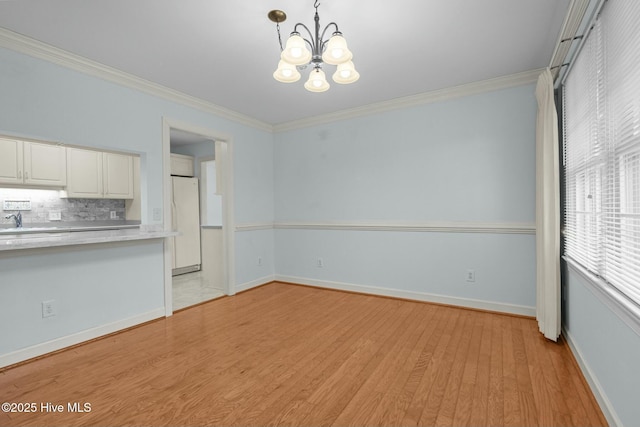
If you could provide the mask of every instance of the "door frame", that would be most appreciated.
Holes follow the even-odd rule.
[[[234,215],[233,150],[234,146],[232,136],[218,131],[202,127],[178,120],[163,117],[162,122],[163,207],[164,214],[163,219],[163,230],[171,231],[172,218],[170,194],[171,190],[170,145],[170,135],[171,129],[183,131],[198,135],[211,140],[213,144],[218,141],[228,144],[224,161],[224,185],[222,198],[223,262],[224,292],[228,295],[235,295],[235,224]],[[173,312],[172,280],[171,269],[171,251],[170,238],[165,238],[164,243],[164,284],[165,316],[171,316]]]

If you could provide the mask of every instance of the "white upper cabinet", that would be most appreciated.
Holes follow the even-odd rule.
[[[133,199],[134,195],[133,182],[133,157],[129,155],[110,153],[103,153],[103,173],[104,197],[114,199]]]
[[[25,184],[44,186],[66,186],[66,148],[62,146],[50,144],[46,144],[24,141],[23,143],[24,165],[24,180]]]
[[[186,155],[177,154],[171,153],[170,158],[170,163],[171,175],[179,176],[192,177],[194,176],[194,157]]]
[[[133,157],[128,155],[110,153],[74,148],[67,148],[67,173],[68,179],[66,191],[66,197],[75,198],[98,198],[121,199],[132,199],[134,194],[133,189]]]
[[[66,148],[62,146],[51,144],[0,138],[0,184],[23,184],[35,186],[45,186],[62,187],[66,185]]]
[[[103,198],[103,170],[102,153],[97,151],[74,148],[67,148],[67,176],[68,180],[66,189],[67,197],[78,198]]]
[[[23,160],[22,141],[0,138],[0,183],[19,184],[23,184]]]

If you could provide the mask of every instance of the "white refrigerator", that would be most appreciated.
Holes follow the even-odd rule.
[[[182,274],[200,270],[201,262],[200,229],[200,212],[199,199],[198,178],[193,178],[172,176],[172,212],[173,230],[177,231],[181,234],[173,238],[173,267],[172,271],[173,275]]]

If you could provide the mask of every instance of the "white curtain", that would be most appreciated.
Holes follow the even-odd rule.
[[[560,240],[559,156],[557,113],[554,100],[553,79],[550,71],[547,67],[539,77],[536,89],[536,96],[538,104],[536,135],[536,223],[537,295],[536,312],[540,331],[550,340],[557,341],[561,330]]]

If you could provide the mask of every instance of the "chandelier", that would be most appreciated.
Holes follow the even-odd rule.
[[[349,84],[359,80],[359,75],[351,60],[353,56],[335,22],[328,23],[321,34],[318,11],[319,4],[317,0],[314,4],[315,11],[315,33],[311,32],[308,27],[301,23],[296,24],[283,49],[280,31],[280,23],[286,21],[286,14],[280,10],[273,10],[268,13],[268,18],[277,24],[278,39],[280,44],[281,56],[277,69],[272,75],[276,80],[285,83],[297,82],[301,76],[300,71],[305,69],[310,64],[313,68],[304,87],[308,90],[314,92],[325,92],[330,86],[326,79],[323,69],[324,64],[336,65],[337,69],[332,77],[334,82],[341,84]],[[298,30],[299,26],[309,34],[309,39],[303,38]],[[333,26],[334,30],[329,39],[325,40],[325,33]]]

